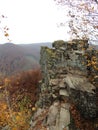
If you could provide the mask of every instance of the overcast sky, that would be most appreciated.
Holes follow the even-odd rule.
[[[54,2],[53,0],[0,0],[0,14],[3,14],[7,16],[8,18],[4,21],[2,21],[3,26],[4,25],[6,25],[10,28],[9,32],[10,38],[11,39],[13,43],[27,43],[46,42],[51,42],[55,40],[61,40],[59,39],[65,40],[69,39],[68,38],[67,34],[66,36],[67,28],[63,27],[57,27],[58,23],[65,20],[65,12],[58,8],[57,7]],[[8,41],[1,35],[1,31],[0,34],[0,43],[4,43]]]

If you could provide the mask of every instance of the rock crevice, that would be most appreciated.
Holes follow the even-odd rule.
[[[86,40],[74,40],[67,42],[60,40],[62,41],[56,41],[52,44],[52,48],[45,47],[41,47],[40,58],[40,62],[42,73],[42,81],[40,81],[39,90],[40,91],[38,103],[37,101],[36,106],[41,108],[42,109],[49,109],[49,111],[47,115],[46,125],[47,130],[64,130],[66,127],[66,130],[82,130],[82,128],[77,126],[76,127],[75,121],[72,116],[70,110],[71,104],[75,104],[76,107],[82,118],[88,122],[90,121],[91,126],[90,130],[94,130],[94,121],[96,121],[97,115],[97,108],[98,108],[96,103],[97,101],[97,85],[90,82],[89,78],[91,75],[89,77],[89,72],[94,78],[95,74],[98,76],[98,71],[93,68],[92,66],[88,66],[88,57],[84,56],[87,54],[91,54],[91,58],[93,56],[92,52],[94,51],[89,49],[88,41]],[[98,54],[95,50],[96,53],[94,53],[98,59]],[[74,122],[73,125],[71,125],[71,122]],[[89,129],[85,128],[85,130]]]

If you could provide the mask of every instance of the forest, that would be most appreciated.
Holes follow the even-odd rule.
[[[41,74],[40,69],[35,69],[37,70],[26,71],[28,72],[22,72],[16,75],[12,76],[8,78],[4,78],[1,74],[0,79],[0,108],[1,106],[0,113],[0,129],[5,126],[7,127],[7,126],[11,127],[12,130],[27,130],[30,126],[29,127],[29,122],[34,110],[35,104],[38,98],[38,83],[40,79],[41,81]]]

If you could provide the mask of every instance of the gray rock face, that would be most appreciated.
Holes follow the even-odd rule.
[[[66,127],[66,130],[75,130],[69,127],[71,123],[70,107],[71,103],[70,102],[73,102],[76,106],[82,117],[88,120],[96,119],[97,115],[97,108],[98,108],[96,104],[97,100],[96,91],[96,86],[89,81],[87,77],[88,75],[88,71],[90,72],[90,70],[88,70],[87,64],[87,58],[86,60],[85,55],[86,51],[88,54],[88,45],[87,40],[74,40],[69,42],[59,41],[53,43],[53,48],[43,47],[41,49],[40,55],[41,53],[40,62],[41,66],[42,74],[43,77],[40,85],[39,86],[40,94],[39,96],[38,107],[45,108],[45,109],[49,108],[49,112],[48,113],[46,122],[47,128],[49,130],[64,130]],[[91,73],[92,72],[94,72],[97,76],[98,72],[92,69]],[[66,102],[67,99],[69,102]],[[93,52],[89,52],[90,54]],[[74,128],[77,130],[79,129]]]
[[[51,126],[55,126],[58,113],[59,113],[59,109],[58,105],[59,107],[59,102],[55,102],[54,104],[50,106],[48,114],[48,115],[47,119],[48,117],[47,121],[47,125]]]
[[[70,115],[69,108],[69,104],[65,103],[67,104],[62,103],[60,107],[60,103],[54,103],[49,109],[48,118],[47,123],[49,126],[50,130],[64,130],[62,129],[66,128],[66,130],[69,130],[69,127],[68,127],[70,123]]]

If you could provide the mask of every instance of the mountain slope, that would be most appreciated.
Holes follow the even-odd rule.
[[[31,44],[21,44],[17,45],[12,43],[5,43],[7,44],[0,45],[0,73],[2,73],[6,75],[11,75],[11,74],[25,70],[33,69],[37,67],[39,67],[40,52],[40,48],[41,46],[46,44],[47,45],[48,45],[47,43]],[[49,46],[50,46],[51,43],[49,43]]]

